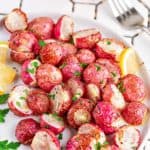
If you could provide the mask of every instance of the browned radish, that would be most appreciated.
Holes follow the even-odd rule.
[[[73,39],[74,43],[77,48],[89,48],[89,49],[93,48],[96,44],[101,38],[101,34],[100,33],[97,29],[93,28],[89,29],[78,31],[73,34]]]
[[[18,30],[23,30],[27,28],[27,20],[28,22],[26,14],[20,9],[16,9],[18,8],[14,9],[6,16],[4,20],[4,24],[6,28],[9,32],[14,32]]]
[[[64,15],[60,17],[55,26],[54,31],[54,35],[56,39],[64,41],[69,41],[71,37],[72,33],[73,35],[74,26],[74,22],[73,20],[70,16]]]
[[[52,131],[56,134],[58,134],[62,132],[65,128],[65,125],[62,117],[59,116],[55,113],[51,114],[43,114],[40,118],[40,124],[42,128],[46,128],[51,130]]]

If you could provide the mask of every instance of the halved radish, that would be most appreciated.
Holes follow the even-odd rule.
[[[70,16],[64,15],[60,17],[55,26],[54,31],[54,35],[56,39],[64,41],[69,41],[71,37],[72,33],[73,35],[74,26],[74,22],[73,20]]]
[[[8,99],[8,103],[9,107],[13,113],[19,116],[27,116],[32,114],[32,110],[28,107],[27,102],[26,103],[27,96],[30,90],[27,86],[21,85],[19,85],[15,87],[10,94],[9,98]]]
[[[34,150],[60,150],[60,145],[59,141],[55,135],[54,133],[47,129],[42,129],[38,131],[35,135],[32,141],[31,145],[31,149]]]
[[[18,30],[23,30],[27,28],[27,20],[28,22],[26,14],[20,9],[16,9],[18,8],[14,9],[5,17],[4,24],[6,28],[9,32],[14,32]]]
[[[104,133],[96,124],[95,124],[88,123],[84,124],[81,126],[80,127],[78,130],[78,134],[89,134],[96,139],[96,141],[103,145],[106,140],[106,137]]]
[[[43,114],[40,119],[40,124],[42,128],[46,128],[51,130],[52,131],[56,134],[58,134],[62,132],[65,128],[65,125],[62,117],[58,116],[55,112],[54,114]]]
[[[101,34],[100,33],[97,29],[93,28],[89,29],[78,31],[73,34],[73,39],[74,43],[77,48],[89,48],[89,49],[93,48],[96,44],[101,38]]]
[[[120,110],[124,109],[126,105],[126,103],[122,94],[116,86],[115,84],[111,83],[110,83],[106,85],[103,91],[103,100],[106,101],[110,102],[114,107]]]
[[[118,149],[125,150],[136,150],[138,147],[140,143],[140,137],[141,139],[140,131],[134,127],[132,126],[124,126],[118,130],[115,134],[115,140],[114,138],[116,145],[120,148]]]

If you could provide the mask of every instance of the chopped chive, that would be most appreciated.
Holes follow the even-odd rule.
[[[80,63],[80,65],[82,68],[86,68],[88,64],[86,63]]]
[[[38,42],[41,47],[47,46],[46,45],[46,44],[43,40],[39,40],[39,42]]]
[[[101,67],[100,66],[95,64],[96,69],[97,71],[101,70]]]
[[[34,68],[30,69],[28,67],[27,72],[32,74],[36,73],[35,72]]]
[[[111,72],[112,76],[115,77],[118,75],[114,72]]]
[[[107,41],[107,45],[110,45],[112,43],[109,41]]]
[[[60,69],[62,69],[67,65],[65,61],[59,68]]]
[[[78,93],[74,94],[74,96],[72,97],[72,101],[76,101],[78,98],[79,95],[80,97],[80,93]]]
[[[32,66],[36,68],[39,66],[37,61],[33,61],[35,62],[32,62]]]
[[[17,100],[16,104],[19,108],[21,105],[22,104],[18,101]]]
[[[61,140],[63,139],[63,134],[61,132],[58,136],[58,139]]]
[[[22,96],[20,98],[21,100],[25,100],[26,98]]]
[[[124,93],[126,89],[124,88],[123,83],[124,82],[120,81],[117,86],[121,93]]]
[[[74,74],[75,76],[80,77],[81,76],[81,72],[78,71],[74,72]]]
[[[60,116],[59,117],[57,113],[53,113],[52,115],[51,113],[52,117],[53,117],[58,121],[62,121],[62,118]]]
[[[4,95],[0,95],[0,104],[4,104],[7,100],[9,96],[9,94],[2,94]]]
[[[54,100],[55,98],[55,94],[48,94],[48,96],[49,98]]]

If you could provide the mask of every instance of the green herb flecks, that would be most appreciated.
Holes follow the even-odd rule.
[[[43,40],[39,40],[39,42],[38,42],[41,47],[47,46],[46,45],[46,44]]]
[[[0,104],[4,104],[7,100],[9,96],[9,94],[2,94],[4,95],[0,95]]]
[[[55,99],[55,94],[50,94],[49,92],[48,97],[53,100]]]
[[[64,62],[60,67],[59,65],[59,69],[63,69],[67,64]]]
[[[21,103],[18,101],[17,100],[16,105],[19,107],[21,107]]]
[[[58,139],[61,140],[63,139],[63,134],[61,132],[58,136]]]
[[[33,67],[32,69],[28,68],[27,67],[27,72],[33,74],[35,73],[35,69]]]
[[[0,112],[0,123],[6,122],[5,121],[5,116],[8,114],[9,110],[8,108],[4,109],[1,109]]]
[[[37,68],[39,65],[37,61],[33,61],[32,64],[33,67]]]
[[[80,65],[82,68],[86,68],[88,64],[84,63],[80,63]]]
[[[112,43],[109,41],[107,41],[107,45],[110,45]]]
[[[4,141],[0,141],[0,150],[17,150],[19,148],[20,144],[19,142],[10,142],[7,140],[2,140]]]
[[[121,93],[124,93],[126,89],[124,88],[123,83],[124,82],[120,81],[117,86]]]
[[[76,77],[80,77],[81,76],[81,72],[77,71],[75,71],[74,74]]]
[[[101,67],[100,66],[95,64],[96,69],[97,71],[101,70]]]
[[[26,100],[26,98],[22,96],[19,98],[22,100]]]
[[[102,145],[100,142],[97,142],[94,146],[95,150],[99,150],[103,147],[104,147],[109,144],[106,140]]]
[[[114,72],[111,72],[112,77],[116,77],[118,75]]]
[[[79,99],[80,93],[77,93],[73,95],[72,100],[73,101],[75,101]]]
[[[62,118],[60,116],[59,117],[57,113],[53,113],[52,115],[51,113],[52,117],[53,117],[58,121],[62,121]]]

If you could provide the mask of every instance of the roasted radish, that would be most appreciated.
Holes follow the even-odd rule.
[[[21,85],[19,85],[15,87],[14,88],[11,93],[8,99],[8,103],[9,107],[14,114],[20,116],[28,116],[32,114],[32,110],[28,107],[26,99],[27,99],[28,94],[30,90],[27,86]]]
[[[69,108],[72,102],[71,98],[71,94],[69,90],[64,87],[62,86],[64,85],[59,84],[57,85],[55,85],[51,90],[48,95],[51,103],[52,105],[51,111],[52,113],[56,113],[60,115],[61,115],[68,111]]]
[[[54,133],[52,132],[48,129],[42,129],[37,132],[36,133],[32,141],[31,145],[31,149],[34,150],[60,150],[60,145],[59,141]]]
[[[54,30],[54,35],[56,39],[64,41],[69,41],[73,33],[74,27],[74,22],[72,18],[69,16],[65,15],[60,17],[55,25]]]
[[[41,64],[39,60],[35,59],[31,60],[28,60],[23,63],[21,70],[21,78],[25,84],[30,85],[28,86],[33,86],[33,87],[37,85],[36,76],[36,71],[37,69],[40,65]]]
[[[51,130],[52,131],[56,134],[58,134],[62,132],[65,128],[65,125],[62,117],[59,116],[55,113],[51,114],[43,114],[40,118],[40,124],[42,128],[46,128]]]
[[[40,127],[39,123],[35,121],[35,120],[31,118],[26,118],[28,119],[24,119],[19,122],[16,127],[15,135],[18,141],[23,144],[29,144],[31,143],[33,138],[35,134],[40,128]]]
[[[92,28],[94,29],[89,29],[78,31],[73,34],[73,39],[74,43],[77,48],[89,48],[89,49],[93,48],[96,44],[101,38],[101,36],[100,32],[96,29]]]
[[[6,29],[10,32],[14,32],[18,30],[25,30],[27,27],[27,20],[28,22],[26,14],[20,9],[16,9],[18,8],[14,9],[5,17],[4,22]]]

